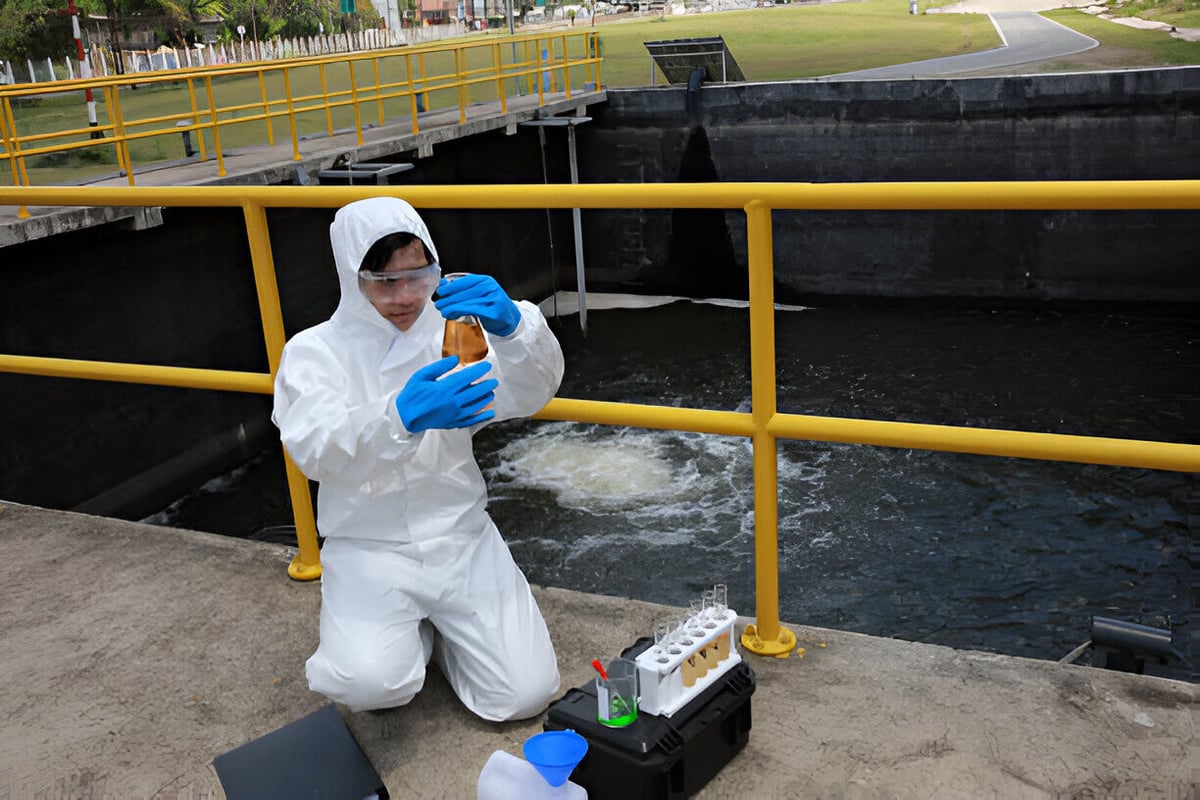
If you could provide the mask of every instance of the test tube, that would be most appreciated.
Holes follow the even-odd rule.
[[[696,638],[703,637],[704,633],[703,628],[703,601],[702,597],[694,597],[689,602],[689,612],[686,622],[686,627],[689,634]]]
[[[673,628],[669,619],[662,619],[655,624],[654,635],[655,647],[658,653],[657,660],[664,663],[667,659],[666,657],[673,640]]]
[[[676,654],[683,651],[679,648],[686,648],[692,646],[694,643],[692,638],[688,631],[689,623],[689,618],[686,616],[680,616],[673,619],[674,637],[672,654]]]
[[[716,627],[716,623],[714,619],[719,618],[716,611],[715,604],[715,589],[708,589],[703,592],[702,597],[702,615],[703,623],[705,628],[711,629]]]
[[[714,597],[714,614],[719,619],[724,619],[728,608],[728,597],[727,584],[719,583],[714,585],[713,589]]]

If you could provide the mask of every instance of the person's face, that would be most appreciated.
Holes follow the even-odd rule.
[[[375,309],[401,331],[408,331],[418,318],[437,286],[440,273],[438,265],[428,263],[422,242],[415,238],[409,245],[394,251],[382,270],[374,273],[359,272],[359,282],[364,294]]]

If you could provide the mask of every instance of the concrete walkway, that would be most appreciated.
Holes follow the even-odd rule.
[[[507,97],[503,110],[498,102],[478,102],[467,107],[463,121],[457,107],[421,113],[418,117],[419,131],[413,134],[410,116],[389,120],[386,124],[365,126],[360,144],[355,130],[336,131],[334,136],[314,135],[299,140],[300,156],[297,160],[290,138],[268,145],[235,148],[222,152],[225,174],[221,176],[211,144],[204,161],[198,157],[149,165],[134,165],[134,179],[138,187],[225,185],[294,185],[303,182],[318,183],[318,173],[340,161],[355,163],[392,159],[398,154],[412,153],[416,158],[429,157],[438,145],[461,138],[494,131],[516,132],[520,123],[534,119],[584,114],[589,105],[606,102],[605,90],[576,90],[568,98],[564,92],[545,92],[540,99],[537,95]],[[161,209],[153,208],[29,206],[27,218],[20,217],[18,206],[0,203],[0,248],[102,224],[117,223],[136,230],[161,224]],[[116,173],[85,182],[88,187],[129,187],[128,177]]]
[[[327,703],[306,688],[302,665],[316,644],[319,585],[294,583],[285,576],[291,548],[0,502],[0,539],[8,569],[0,609],[0,798],[8,800],[213,800],[223,795],[210,764],[215,757],[299,719]],[[804,658],[770,659],[747,656],[756,676],[752,730],[746,748],[697,796],[701,798],[1148,798],[1182,800],[1200,792],[1200,759],[1195,730],[1197,687],[1180,682],[791,625],[808,651]],[[521,742],[541,729],[541,719],[505,724],[485,723],[466,712],[434,669],[424,690],[409,707],[355,715],[339,709],[394,798],[473,798],[479,770],[497,748],[519,756]],[[648,632],[665,607],[550,588],[535,588],[557,648],[564,690],[590,680],[590,659],[613,655]]]
[[[822,80],[849,78],[890,80],[949,77],[982,70],[1010,67],[1060,58],[1099,46],[1097,41],[1028,10],[995,11],[989,14],[1004,44],[1000,47],[990,50],[828,76],[823,76]]]

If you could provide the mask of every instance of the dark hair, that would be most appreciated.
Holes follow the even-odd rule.
[[[408,246],[419,237],[409,231],[388,234],[374,242],[367,251],[362,260],[359,269],[374,272],[382,271],[395,251]],[[434,260],[427,245],[422,241],[423,248],[426,260],[431,264]]]

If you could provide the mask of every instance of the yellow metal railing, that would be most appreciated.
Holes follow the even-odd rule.
[[[778,413],[776,405],[772,232],[771,211],[849,209],[916,210],[1010,209],[1015,210],[1098,210],[1175,209],[1200,210],[1200,180],[1173,181],[997,182],[858,184],[755,183],[562,185],[549,192],[542,186],[411,186],[401,192],[414,206],[450,209],[711,208],[744,210],[747,224],[752,402],[750,413],[555,398],[535,416],[542,419],[666,429],[748,437],[753,442],[756,624],[747,628],[742,641],[751,653],[784,657],[796,646],[795,635],[779,624],[776,439],[787,438],[1191,472],[1200,471],[1200,445]],[[332,208],[388,190],[362,187],[181,187],[156,189],[0,189],[0,204],[123,206],[242,207],[245,218],[271,374],[263,374],[0,355],[0,372],[270,393],[285,338],[267,227],[266,208]],[[288,571],[293,578],[307,581],[320,575],[319,553],[307,480],[285,456],[300,549]]]
[[[365,128],[408,119],[414,134],[420,132],[419,112],[457,107],[460,124],[466,121],[468,105],[494,100],[505,113],[510,95],[536,96],[542,106],[549,91],[562,92],[568,99],[586,85],[601,86],[596,30],[582,29],[501,38],[467,38],[427,45],[364,52],[0,87],[0,170],[7,168],[12,186],[66,182],[62,180],[31,180],[31,161],[47,160],[85,169],[97,176],[114,166],[132,187],[137,169],[194,155],[203,163],[215,158],[216,177],[226,176],[226,150],[233,146],[275,145],[277,124],[291,141],[292,159],[301,160],[301,142],[310,136],[334,137],[336,123],[355,133],[357,145],[363,145]],[[83,99],[86,89],[102,99],[95,126],[88,126]],[[37,112],[49,104],[63,106],[53,115]],[[77,114],[70,113],[72,98],[78,99]],[[79,170],[73,169],[69,180],[77,180]]]

